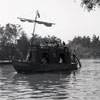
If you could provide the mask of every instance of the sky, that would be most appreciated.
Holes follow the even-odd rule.
[[[62,41],[68,42],[68,41],[73,39],[76,36],[90,36],[92,39],[93,34],[97,35],[95,36],[100,36],[100,30],[99,25],[100,27],[100,20],[99,22],[100,16],[100,9],[98,9],[98,8],[94,11],[89,12],[80,6],[80,1],[82,0],[0,0],[0,25],[3,26],[8,23],[15,24],[20,24],[21,26],[25,31],[30,38],[32,32],[33,32],[34,23],[22,22],[18,19],[16,18],[19,17],[31,19],[35,19],[36,12],[38,9],[40,16],[41,17],[36,20],[39,20],[56,23],[51,27],[47,27],[43,25],[37,24],[36,25],[35,33],[38,34],[43,37],[44,36],[50,35],[51,36],[55,35],[56,37],[61,38]]]

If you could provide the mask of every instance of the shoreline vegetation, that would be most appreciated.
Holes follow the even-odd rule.
[[[13,60],[11,59],[22,60],[20,59],[25,60],[28,52],[29,51],[30,43],[39,45],[40,43],[41,45],[50,44],[48,43],[55,45],[53,44],[57,44],[62,45],[64,41],[63,41],[59,38],[58,38],[55,36],[48,36],[50,35],[43,37],[39,36],[38,34],[32,35],[31,39],[30,37],[29,39],[25,32],[20,25],[16,24],[18,25],[8,23],[4,26],[0,26],[0,64],[3,61],[8,61],[6,62]],[[95,59],[96,58],[100,58],[100,41],[99,36],[96,36],[95,33],[91,39],[89,36],[85,36],[81,37],[82,36],[74,37],[72,41],[71,39],[68,44],[66,44],[70,49],[73,52],[75,49],[75,53],[79,56],[78,57],[83,59],[87,58],[91,59],[91,58]]]
[[[0,65],[3,65],[8,64],[6,65],[11,64],[12,64],[12,61],[10,60],[0,60]]]
[[[82,58],[86,59],[84,58],[88,59],[86,58],[92,59],[96,59],[100,58],[100,41],[99,36],[96,36],[95,33],[91,39],[89,36],[85,36],[81,37],[82,36],[74,37],[75,38],[71,41],[69,41],[69,45],[73,48],[71,49],[75,49],[76,52],[80,58]]]

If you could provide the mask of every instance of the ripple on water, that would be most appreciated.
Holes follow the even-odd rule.
[[[99,100],[100,98],[100,63],[95,63],[93,62],[98,62],[98,59],[97,61],[92,59],[93,60],[81,60],[82,64],[82,69],[79,71],[66,72],[50,73],[39,74],[27,75],[16,74],[16,73],[12,66],[6,66],[0,67],[0,100]]]

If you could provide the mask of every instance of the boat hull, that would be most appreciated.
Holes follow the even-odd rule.
[[[78,68],[76,63],[68,64],[44,64],[36,63],[28,62],[24,62],[14,61],[13,64],[14,69],[19,73],[24,73],[22,74],[26,73],[30,73],[43,72],[59,71],[73,70],[79,69]]]

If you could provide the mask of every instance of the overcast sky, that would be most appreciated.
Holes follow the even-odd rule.
[[[31,23],[25,22],[26,23],[20,22],[20,20],[16,18],[19,17],[33,19],[35,18],[36,10],[38,10],[40,14],[40,18],[37,19],[40,20],[44,20],[42,21],[52,22],[56,24],[51,27],[45,27],[47,26],[37,24],[35,33],[36,33],[42,36],[53,35],[54,35],[60,38],[66,42],[69,40],[71,40],[76,36],[84,36],[84,35],[92,37],[94,33],[95,34],[98,36],[100,35],[100,9],[96,9],[95,11],[89,12],[88,12],[85,10],[80,6],[80,1],[82,0],[0,0],[0,22],[1,26],[2,26],[8,23],[18,24],[22,25],[22,26],[26,33],[30,36],[33,31],[33,25],[35,24]],[[78,2],[73,2],[76,1]]]

